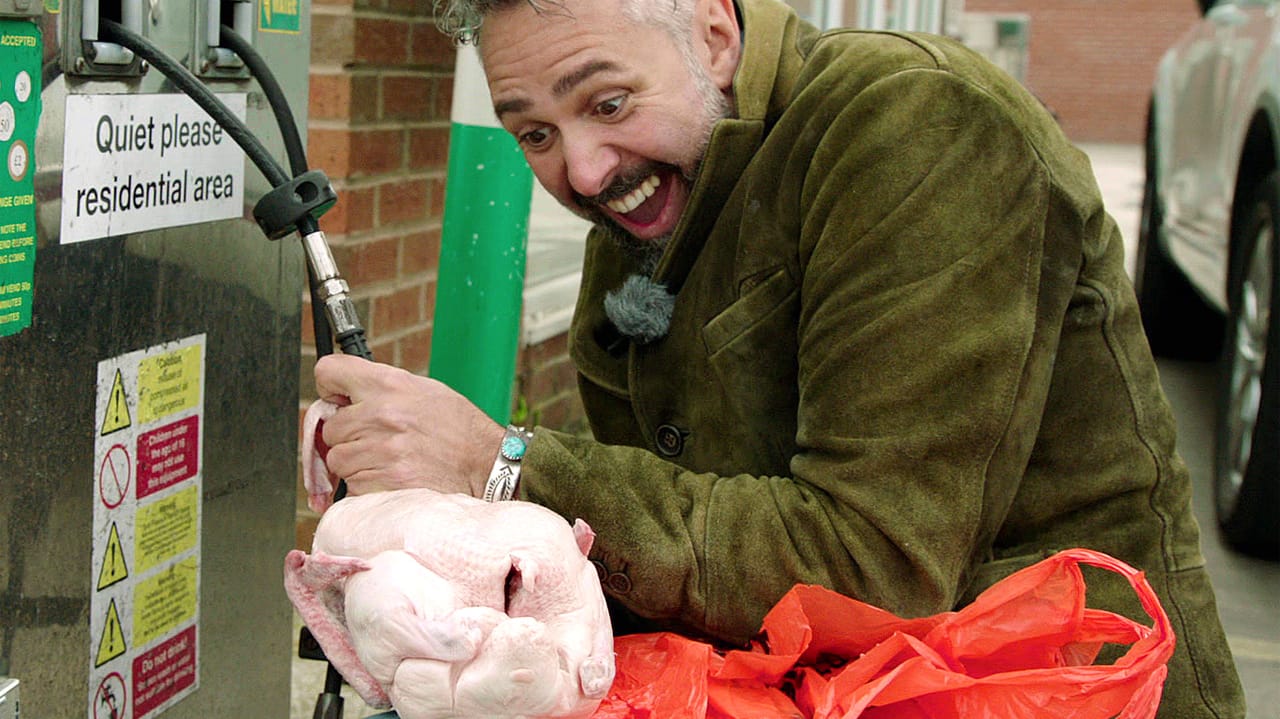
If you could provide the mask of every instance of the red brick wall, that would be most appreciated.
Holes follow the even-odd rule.
[[[376,358],[418,372],[426,372],[443,207],[454,53],[450,40],[438,32],[417,0],[314,0],[308,150],[310,165],[325,170],[339,194],[339,202],[322,221],[339,267],[351,286]],[[309,316],[304,318],[306,359],[313,360]]]
[[[573,433],[586,434],[588,430],[582,405],[577,388],[576,370],[568,355],[567,335],[563,334],[533,346],[522,348],[517,361],[516,394],[516,411],[519,421]]]
[[[1162,53],[1200,16],[1196,0],[966,0],[965,11],[1023,13],[1030,16],[1029,55],[1026,85],[1056,112],[1068,136],[1079,142],[1141,142],[1144,134],[1146,108],[1156,67]]]
[[[339,202],[321,221],[339,269],[348,282],[376,359],[425,375],[428,365],[441,232],[455,51],[449,38],[436,31],[429,14],[429,4],[420,0],[313,0],[308,143],[308,164],[327,173],[339,195]],[[309,302],[304,305],[301,378],[303,390],[300,409],[314,397],[312,370],[315,357]],[[298,546],[308,546],[315,516],[307,510],[299,481]]]

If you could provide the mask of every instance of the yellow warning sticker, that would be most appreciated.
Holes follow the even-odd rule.
[[[116,522],[112,522],[107,545],[97,583],[97,590],[102,590],[128,577],[128,572]]]
[[[152,577],[138,582],[135,592],[133,622],[134,634],[133,639],[136,646],[143,646],[194,618],[197,604],[197,584],[198,564],[194,556],[173,564]]]
[[[154,503],[138,507],[136,516],[134,552],[136,571],[143,572],[196,546],[198,531],[199,488],[196,484]]]
[[[109,399],[103,419],[100,435],[104,436],[130,426],[131,422],[127,399],[124,389],[122,372],[117,367]]]
[[[196,344],[172,352],[143,359],[139,364],[138,392],[139,398],[139,421],[145,424],[177,412],[196,407],[200,401],[201,385],[202,348]]]
[[[108,608],[105,625],[98,646],[95,662],[95,667],[99,667],[112,659],[125,653],[126,645],[115,600],[112,599]]]

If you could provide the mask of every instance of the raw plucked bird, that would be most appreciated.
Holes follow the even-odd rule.
[[[582,519],[571,525],[554,512],[526,501],[488,502],[460,494],[443,494],[427,489],[408,489],[351,497],[328,506],[330,479],[314,440],[319,421],[333,407],[311,407],[304,422],[304,476],[309,494],[323,512],[310,555],[295,549],[285,559],[285,586],[289,597],[335,667],[370,706],[394,706],[402,719],[442,719],[459,717],[571,719],[590,716],[608,690],[614,678],[613,638],[607,610],[595,568],[586,558],[595,535]]]

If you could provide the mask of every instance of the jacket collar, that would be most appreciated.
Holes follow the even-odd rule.
[[[654,278],[677,294],[718,217],[716,208],[723,207],[733,189],[762,143],[768,127],[785,106],[794,83],[795,71],[803,60],[797,48],[797,38],[815,31],[800,20],[792,9],[779,0],[735,0],[743,33],[741,60],[733,82],[736,111],[734,116],[720,121],[714,129],[686,209],[675,230],[671,243],[655,271]]]
[[[676,313],[680,312],[679,292],[730,196],[762,144],[769,128],[786,107],[803,58],[801,46],[818,34],[813,27],[801,21],[791,9],[779,0],[736,0],[743,33],[743,54],[734,80],[735,116],[716,123],[701,168],[691,190],[690,201],[652,278],[677,294]],[[601,304],[606,293],[619,287],[628,275],[636,271],[635,262],[608,239],[593,231],[587,240],[586,267],[572,324],[570,351],[579,371],[596,383],[619,396],[628,396],[626,369],[604,347],[598,334],[609,325]]]

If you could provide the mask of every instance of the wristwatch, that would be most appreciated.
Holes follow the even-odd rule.
[[[521,463],[534,434],[522,427],[508,425],[492,469],[487,480],[482,498],[489,502],[509,500],[513,498],[519,479]]]

